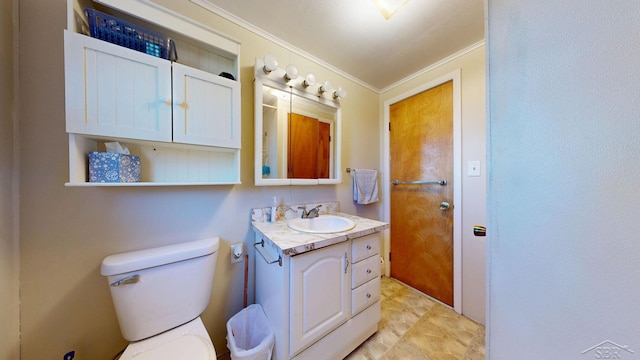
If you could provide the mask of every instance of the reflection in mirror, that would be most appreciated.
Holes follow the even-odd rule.
[[[261,139],[262,143],[261,152],[261,160],[256,159],[256,162],[261,161],[261,173],[263,179],[269,179],[286,178],[284,163],[282,157],[287,144],[278,142],[278,139],[286,140],[286,133],[283,134],[285,127],[279,119],[282,118],[282,110],[287,106],[290,101],[290,93],[263,87],[262,116],[262,134]]]
[[[294,179],[328,179],[334,177],[334,157],[335,149],[333,142],[336,124],[336,109],[303,98],[284,91],[263,86],[262,119],[262,179],[271,179],[287,178]]]
[[[293,79],[285,78],[285,71],[280,69],[270,71],[268,75],[263,69],[264,64],[260,60],[256,60],[255,98],[255,181],[256,185],[293,185],[333,184],[341,182],[339,167],[340,133],[340,112],[338,100],[333,98],[332,94],[321,94],[316,87],[302,85],[305,79]]]
[[[330,178],[331,168],[331,122],[325,122],[314,116],[305,116],[294,111],[289,114],[288,135],[288,153],[287,160],[288,178],[320,178],[325,179]]]

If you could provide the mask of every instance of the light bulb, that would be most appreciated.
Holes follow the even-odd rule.
[[[332,87],[331,83],[327,80],[319,87],[318,92],[321,93],[327,92],[331,92],[333,88]]]
[[[286,71],[284,77],[285,81],[288,82],[297,78],[298,76],[298,70],[295,65],[291,64],[289,64],[288,66],[287,64]]]
[[[265,74],[268,74],[278,68],[278,63],[276,59],[273,55],[265,55],[263,59],[264,63],[263,70]]]
[[[302,84],[305,88],[315,85],[316,81],[316,77],[315,74],[311,73],[307,73],[305,76],[305,78]]]
[[[338,87],[336,91],[333,92],[333,98],[335,99],[342,98],[346,97],[347,93],[346,89],[340,86],[341,87]]]

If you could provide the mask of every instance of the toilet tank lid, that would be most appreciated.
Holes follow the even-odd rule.
[[[111,255],[106,257],[102,262],[101,269],[101,274],[104,276],[116,275],[181,261],[211,254],[217,251],[219,246],[219,238],[215,237],[206,239],[181,243],[159,247]]]

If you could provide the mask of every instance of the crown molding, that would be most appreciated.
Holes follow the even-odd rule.
[[[311,61],[354,82],[379,94],[379,89],[363,81],[340,69],[335,67],[319,58],[271,34],[239,17],[229,12],[206,0],[191,0],[189,1],[208,10],[255,34],[264,38],[296,54],[306,58]]]
[[[485,45],[485,40],[482,40],[443,59],[382,89],[380,89],[336,67],[313,55],[273,35],[233,14],[206,0],[188,0],[191,2],[227,20],[292,52],[307,59],[356,83],[378,94],[381,94],[427,73],[437,68]]]
[[[401,85],[425,74],[445,64],[455,60],[485,45],[485,40],[481,40],[437,62],[426,67],[421,70],[406,77],[378,91],[382,93],[389,91]]]

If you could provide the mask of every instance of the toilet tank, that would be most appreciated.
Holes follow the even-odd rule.
[[[183,324],[196,318],[205,310],[210,298],[219,244],[218,237],[112,255],[105,258],[101,266],[101,274],[107,277],[114,305],[123,337],[130,341],[142,340]]]

